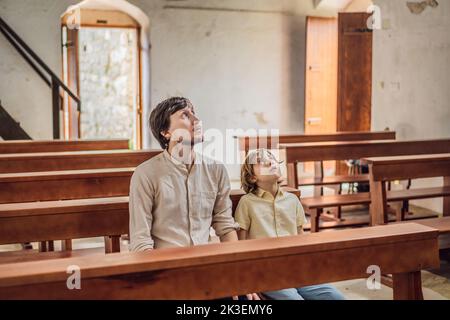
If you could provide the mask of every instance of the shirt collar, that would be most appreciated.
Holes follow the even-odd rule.
[[[273,197],[271,193],[261,188],[257,188],[255,194],[257,196],[264,199],[264,198],[268,199],[273,199]],[[276,198],[281,197],[284,195],[284,191],[279,187],[278,186],[278,190],[276,194]]]
[[[166,148],[163,153],[164,158],[171,163],[176,167],[182,169],[182,170],[187,172],[188,170],[187,166],[181,161],[171,156],[171,155]],[[194,153],[195,160],[196,159],[197,159],[198,155],[199,154]],[[193,166],[195,166],[195,161],[194,162]]]

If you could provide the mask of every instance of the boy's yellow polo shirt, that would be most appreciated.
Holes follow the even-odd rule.
[[[303,225],[306,220],[303,208],[299,200],[296,195],[286,192],[279,189],[275,199],[270,192],[258,188],[255,193],[250,193],[243,196],[238,205],[235,214],[235,219],[241,229],[248,231],[248,238],[251,239],[297,235],[297,227]]]

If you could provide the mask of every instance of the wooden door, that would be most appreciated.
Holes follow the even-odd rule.
[[[307,24],[305,92],[305,134],[309,134],[332,133],[336,132],[337,106],[337,69],[338,55],[337,50],[338,20],[335,18],[327,18],[307,17]],[[329,172],[334,171],[334,161],[324,163],[324,171]],[[312,172],[314,167],[310,164],[304,166],[304,172]]]
[[[306,71],[305,110],[305,134],[310,134],[331,133],[336,132],[337,90],[337,19],[333,18],[325,18],[307,17]]]
[[[68,87],[80,98],[78,63],[78,29],[70,28],[63,26],[63,74],[64,80]],[[80,115],[77,103],[66,94],[64,96],[64,106],[68,119],[64,121],[65,127],[67,127],[65,136],[70,140],[74,139],[78,139],[81,137],[80,132]]]
[[[371,15],[367,13],[339,13],[339,20],[338,52],[338,94],[337,117],[337,131],[371,131],[371,109],[372,87],[372,30],[367,28],[367,20]]]

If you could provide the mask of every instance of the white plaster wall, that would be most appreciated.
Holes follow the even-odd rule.
[[[439,5],[436,9],[428,8],[420,15],[412,15],[406,5],[407,0],[376,0],[373,2],[381,8],[383,24],[383,30],[376,30],[374,34],[373,55],[373,85],[372,130],[381,130],[387,127],[398,132],[398,139],[450,138],[450,1],[445,0],[439,1]],[[425,206],[438,211],[442,210],[442,199],[422,201]],[[439,184],[442,179],[434,180],[414,184],[417,186]]]
[[[51,91],[47,86],[7,41],[4,36],[0,34],[0,97],[3,107],[18,121],[31,137],[38,139],[52,138],[52,120]],[[60,75],[61,57],[60,23],[59,16],[72,1],[25,0],[0,0],[0,15],[31,48],[45,61],[54,72]]]
[[[372,0],[354,0],[345,8],[345,12],[366,12],[369,7],[370,6],[374,3],[373,2]]]
[[[163,9],[164,1],[131,1],[148,14],[151,20],[151,100],[154,107],[161,99],[174,95],[183,95],[192,99],[206,126],[220,129],[240,127],[269,128],[280,128],[284,131],[301,131],[303,127],[305,17],[281,13],[286,6],[278,8],[269,1],[260,2],[259,10],[276,11],[272,13],[195,10]],[[33,138],[51,138],[51,96],[45,85],[5,40],[0,38],[0,96],[4,106],[23,126]],[[34,0],[1,0],[0,5],[0,14],[58,75],[61,71],[59,16],[69,5],[78,1]],[[221,7],[230,1],[208,1],[212,6]]]
[[[284,132],[303,131],[304,94],[305,15],[299,14],[301,10],[310,9],[309,5],[300,5],[295,1],[204,1],[184,1],[183,5],[208,6],[209,10],[179,9],[163,8],[168,2],[160,0],[135,0],[130,2],[139,7],[149,16],[151,23],[151,103],[153,107],[163,99],[175,95],[182,95],[191,99],[203,121],[205,128],[216,128],[223,131],[228,128],[276,128]],[[51,138],[51,95],[45,84],[35,75],[33,71],[4,39],[0,39],[0,97],[5,107],[33,138]],[[61,60],[59,16],[68,6],[78,2],[66,0],[0,0],[0,14],[16,31],[43,59],[56,73],[60,74]]]

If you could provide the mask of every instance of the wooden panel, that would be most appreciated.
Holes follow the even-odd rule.
[[[134,168],[114,169],[81,170],[48,172],[5,174],[0,174],[0,203],[28,202],[33,201],[42,201],[107,197],[128,196],[131,177],[134,172]]]
[[[36,172],[92,169],[117,168],[122,168],[135,167],[147,160],[161,153],[161,150],[150,150],[126,151],[115,150],[111,151],[86,151],[70,152],[14,154],[0,155],[0,173]]]
[[[66,37],[66,43],[63,49],[66,54],[62,56],[66,58],[65,64],[66,62],[67,84],[70,89],[80,97],[79,63],[79,36],[78,29],[65,27]],[[79,107],[77,103],[67,95],[64,95],[64,99],[67,100],[67,105],[65,102],[65,108],[68,107],[65,111],[68,115],[67,131],[69,139],[78,139],[81,137],[80,126],[81,128],[80,112],[78,111]],[[66,119],[63,120],[66,124]]]
[[[102,150],[129,149],[128,139],[113,139],[109,140],[31,140],[0,141],[0,154],[19,153],[49,152],[79,151]]]
[[[239,139],[239,150],[244,151],[247,153],[249,149],[254,149],[262,147],[267,148],[278,148],[278,144],[304,143],[336,141],[352,141],[375,140],[396,140],[396,132],[390,131],[380,131],[378,132],[342,132],[332,133],[310,134],[281,134],[278,136],[252,136],[234,137]]]
[[[445,234],[450,233],[450,217],[444,217],[440,218],[436,218],[419,220],[415,223],[421,224],[438,230],[440,234]]]
[[[372,73],[372,31],[367,29],[367,20],[371,14],[363,13],[339,13],[338,58],[338,92],[337,131],[369,131],[371,128],[371,107]]]
[[[298,185],[300,186],[317,185],[334,185],[344,183],[358,182],[359,183],[368,183],[369,181],[369,175],[364,174],[362,175],[338,176],[326,176],[322,178],[303,178],[299,179]]]
[[[0,231],[0,244],[6,244],[51,240],[57,240],[95,237],[107,235],[117,235],[128,234],[129,214],[127,205],[126,207],[118,210],[104,210],[74,212],[55,215],[33,215],[18,217],[9,217],[1,218]]]
[[[379,159],[375,158],[371,158],[363,160],[364,162],[369,164],[374,180],[378,181],[385,180],[399,180],[413,178],[422,178],[435,177],[450,176],[450,154],[443,154],[441,155],[407,156],[399,157],[384,157]]]
[[[416,272],[422,268],[439,267],[437,231],[427,227],[412,223],[406,224],[286,237],[243,241],[183,248],[160,249],[148,252],[125,253],[87,257],[82,259],[74,258],[55,260],[50,264],[43,262],[32,262],[0,265],[0,299],[19,299],[28,298],[53,299],[210,299],[254,292],[273,290],[365,277],[368,265],[378,265],[385,273],[402,274]],[[82,273],[82,290],[66,290],[67,270],[68,265],[78,265]],[[407,284],[400,275],[398,286],[403,287]],[[393,293],[397,297],[405,293],[404,289]],[[414,294],[406,290],[409,298]],[[184,290],[178,290],[181,282]],[[401,259],[397,252],[402,252]]]
[[[336,132],[337,110],[337,47],[338,23],[337,18],[325,18],[307,17],[306,61],[305,98],[305,134],[318,134],[323,133]]]
[[[422,154],[437,154],[450,152],[450,139],[439,139],[435,140],[396,141],[366,141],[344,142],[329,142],[315,143],[293,144],[280,144],[279,147],[286,150],[286,158],[288,163],[292,163],[310,161],[337,160],[358,159],[368,157],[393,156]]]

